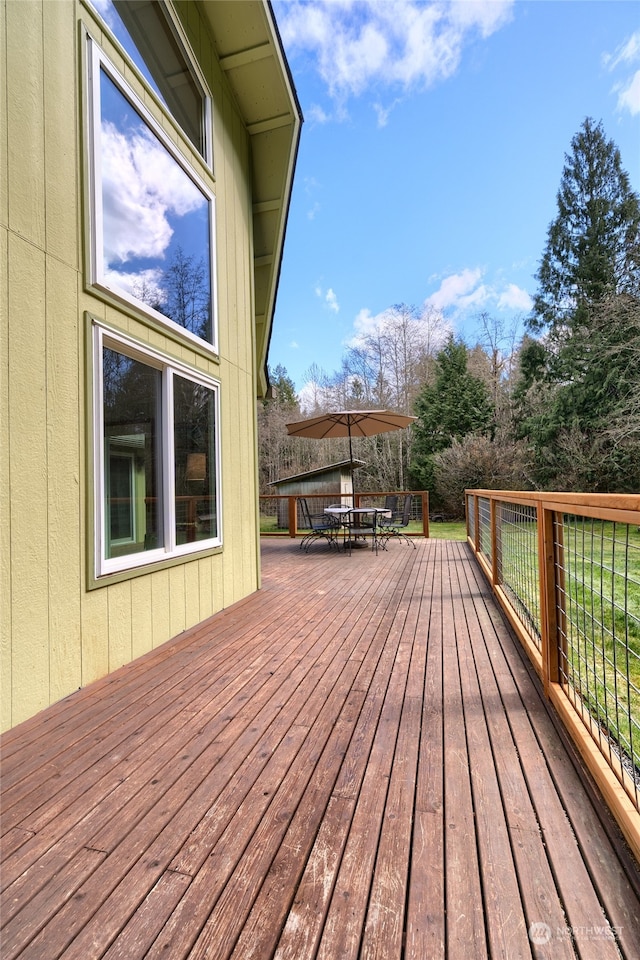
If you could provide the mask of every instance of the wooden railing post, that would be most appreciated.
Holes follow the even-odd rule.
[[[476,555],[480,554],[480,528],[479,505],[479,496],[474,494],[474,542]]]
[[[553,515],[551,511],[545,510],[542,502],[538,500],[537,507],[539,595],[540,611],[541,652],[542,679],[545,692],[548,697],[550,678],[553,672],[550,654],[550,650],[554,646],[556,633],[555,628],[555,594],[554,571],[553,531]]]
[[[559,611],[559,598],[563,595],[564,571],[563,546],[561,542],[556,546],[555,525],[555,511],[544,508],[543,501],[538,501],[537,508],[538,518],[541,641],[542,679],[547,697],[550,684],[560,682],[559,648],[564,635],[563,624],[564,615]]]
[[[297,535],[297,496],[289,496],[288,501],[288,520],[289,534],[290,538],[295,538]]]
[[[428,491],[421,491],[422,511],[423,533],[424,538],[429,538],[429,496]]]
[[[498,554],[499,552],[498,547],[501,546],[498,527],[501,513],[498,501],[492,496],[490,499],[490,524],[491,546],[491,561],[492,583],[494,586],[501,583],[501,573]]]

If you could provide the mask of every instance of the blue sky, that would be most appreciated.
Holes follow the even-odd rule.
[[[535,274],[544,249],[549,224],[556,214],[556,199],[566,152],[587,115],[603,123],[605,134],[617,144],[634,190],[640,190],[640,4],[635,0],[397,0],[274,0],[274,11],[305,118],[294,185],[269,357],[271,368],[282,363],[300,391],[314,365],[329,374],[339,369],[346,347],[357,337],[384,324],[385,311],[400,302],[443,317],[449,329],[472,345],[478,340],[478,315],[484,311],[507,326],[522,325],[536,287]]]

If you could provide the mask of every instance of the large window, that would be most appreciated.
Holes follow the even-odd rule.
[[[99,576],[220,544],[217,423],[218,419],[218,388],[215,382],[138,345],[96,324],[94,330],[95,384],[95,479],[96,572]]]
[[[214,199],[93,41],[89,41],[91,112],[92,117],[90,153],[91,169],[91,279],[96,286],[132,303],[165,324],[178,329],[190,339],[205,342],[217,351],[214,249]]]
[[[162,0],[91,0],[98,12],[152,88],[205,160],[210,160],[210,125],[211,105],[200,79]]]

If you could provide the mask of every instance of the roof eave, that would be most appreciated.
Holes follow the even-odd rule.
[[[303,117],[269,0],[246,0],[242,4],[230,0],[200,0],[218,52],[220,65],[229,82],[250,139],[252,212],[253,224],[255,354],[257,395],[262,398],[268,390],[268,351],[281,267],[286,227]]]

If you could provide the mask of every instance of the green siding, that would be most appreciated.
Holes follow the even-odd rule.
[[[2,634],[2,729],[13,726],[83,685],[128,662],[259,587],[255,422],[256,389],[248,139],[195,4],[179,4],[186,13],[190,38],[213,94],[215,179],[208,178],[217,200],[217,245],[220,346],[219,362],[85,288],[83,272],[86,229],[83,213],[86,189],[83,150],[81,21],[99,41],[103,31],[81,0],[21,3],[0,1],[0,71],[9,96],[1,98],[0,127],[0,246],[3,268],[0,302],[2,324],[0,529]],[[88,424],[91,414],[86,342],[87,316],[102,318],[118,328],[217,378],[221,384],[222,516],[224,547],[216,552],[93,588],[89,575],[92,563],[91,476],[87,454]],[[129,70],[128,78],[188,157],[194,155]],[[121,68],[122,60],[105,39],[104,49]],[[199,160],[199,176],[209,176]]]

